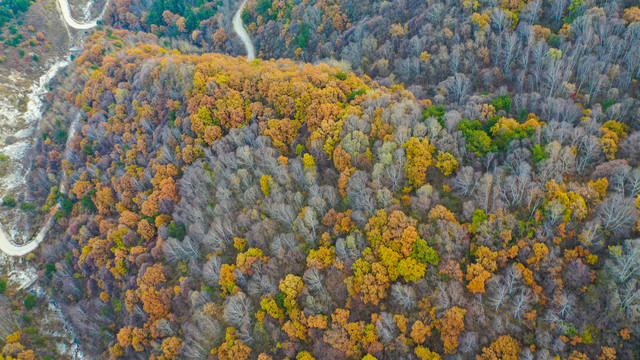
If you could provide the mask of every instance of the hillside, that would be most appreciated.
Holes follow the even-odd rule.
[[[436,105],[398,86],[388,87],[327,65],[311,65],[282,60],[249,62],[219,54],[188,55],[161,47],[162,41],[152,35],[109,29],[94,33],[74,63],[74,76],[66,80],[69,91],[56,94],[84,112],[80,133],[73,139],[69,156],[62,158],[63,142],[43,142],[32,176],[46,173],[67,181],[68,197],[46,182],[33,181],[31,191],[51,204],[62,203],[53,232],[39,254],[44,270],[39,284],[50,289],[79,333],[84,351],[102,358],[258,359],[372,359],[408,358],[535,359],[632,358],[638,355],[638,242],[635,238],[640,181],[638,135],[630,125],[606,117],[599,103],[592,107],[572,103],[566,114],[552,114],[550,108],[522,107],[524,95],[477,94],[464,104]]]
[[[0,103],[0,251],[0,360],[62,359],[359,360],[391,359],[452,360],[622,360],[640,358],[640,35],[640,7],[632,1],[544,0],[511,1],[369,0],[98,0],[0,0],[0,88],[5,98]]]

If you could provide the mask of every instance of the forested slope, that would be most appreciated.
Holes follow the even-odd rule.
[[[636,98],[637,85],[632,80],[637,78],[640,61],[640,44],[637,37],[640,15],[638,4],[630,1],[537,0],[527,1],[444,1],[398,0],[393,1],[319,0],[285,1],[249,0],[243,18],[256,42],[257,50],[263,58],[292,58],[310,62],[341,60],[360,74],[366,74],[384,84],[405,83],[431,97],[441,95],[457,101],[461,96],[505,87],[509,91],[520,93],[539,93],[542,99],[572,95],[584,96],[586,101],[591,103],[620,97],[629,92]],[[449,83],[460,78],[468,84],[462,89],[454,90]],[[614,95],[608,91],[613,87],[618,91]]]
[[[592,106],[569,97],[549,105],[527,106],[527,96],[487,93],[437,106],[398,85],[386,88],[371,80],[324,65],[313,66],[286,60],[248,62],[220,54],[190,55],[164,49],[155,35],[110,29],[93,34],[75,63],[74,90],[58,94],[83,111],[82,129],[65,156],[62,142],[44,141],[32,175],[32,192],[63,205],[50,238],[39,253],[46,271],[41,280],[59,302],[77,330],[86,352],[102,358],[156,359],[341,359],[446,358],[483,359],[631,359],[639,356],[640,246],[637,236],[640,136],[629,117],[612,118],[599,103]],[[48,180],[67,178],[68,197]]]

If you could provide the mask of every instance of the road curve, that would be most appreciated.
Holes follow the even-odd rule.
[[[241,15],[244,8],[248,0],[243,0],[242,4],[236,12],[233,18],[233,29],[235,33],[239,36],[243,43],[246,49],[247,55],[247,61],[251,61],[255,59],[255,49],[253,44],[247,32],[242,23]]]
[[[96,26],[98,21],[102,18],[102,14],[92,21],[88,23],[80,23],[73,19],[71,15],[70,8],[67,0],[56,0],[59,6],[64,20],[69,27],[80,30],[85,30],[90,29]],[[105,4],[105,9],[107,7]]]
[[[60,209],[60,205],[58,204],[49,215],[44,225],[36,236],[31,241],[24,245],[16,245],[9,240],[9,235],[5,232],[4,227],[0,225],[0,249],[6,254],[10,256],[24,256],[37,248],[44,239],[48,231],[51,227],[55,218],[53,215],[56,211]]]

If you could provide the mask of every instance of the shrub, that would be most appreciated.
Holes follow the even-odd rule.
[[[535,164],[537,164],[548,157],[548,155],[544,147],[538,144],[537,144],[532,148],[533,152],[533,160]]]
[[[170,236],[177,239],[182,240],[183,240],[186,234],[186,229],[184,224],[180,223],[179,225],[174,222],[173,222],[168,226],[169,234]]]
[[[48,263],[45,266],[45,272],[46,276],[51,277],[53,273],[54,273],[57,271],[54,264]]]
[[[20,209],[26,212],[31,211],[36,207],[32,204],[26,202],[22,202],[20,205]]]
[[[15,207],[16,205],[16,200],[10,195],[8,195],[3,198],[2,205],[8,207]]]
[[[37,304],[35,296],[31,295],[29,295],[24,298],[24,305],[28,311],[34,308]]]
[[[512,100],[508,95],[504,94],[500,95],[492,101],[492,104],[497,111],[499,110],[503,110],[508,113],[511,111]]]

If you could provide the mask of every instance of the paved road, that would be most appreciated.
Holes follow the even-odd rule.
[[[97,22],[102,18],[102,14],[98,17],[92,21],[88,23],[80,23],[72,18],[68,2],[68,0],[56,0],[60,8],[63,18],[67,24],[69,26],[75,29],[81,30],[85,30],[90,29],[97,26]],[[105,7],[106,10],[106,4]]]
[[[48,231],[51,227],[55,218],[53,215],[56,211],[60,209],[59,203],[48,216],[48,218],[38,234],[28,243],[24,245],[16,245],[9,240],[9,235],[5,232],[4,227],[0,225],[0,250],[10,256],[24,256],[37,248],[44,239]]]
[[[255,49],[253,44],[247,32],[242,23],[241,15],[244,8],[246,4],[247,0],[244,0],[239,8],[235,14],[233,20],[233,29],[235,33],[239,36],[243,43],[246,49],[247,55],[247,60],[251,61],[255,59]]]

